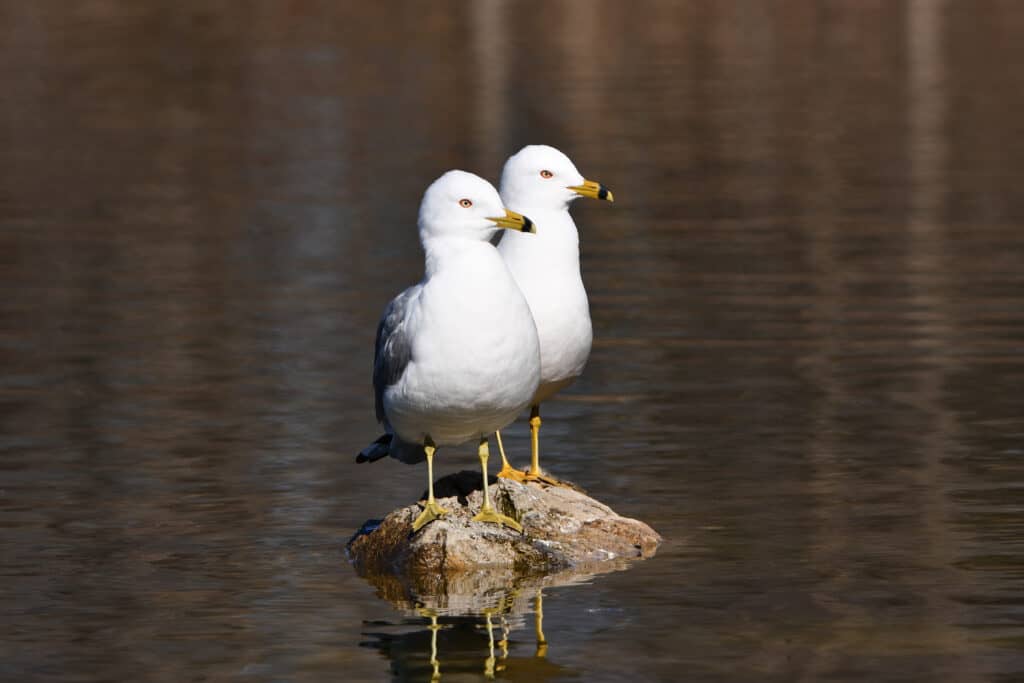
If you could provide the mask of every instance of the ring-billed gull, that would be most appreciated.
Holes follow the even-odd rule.
[[[498,245],[498,249],[530,305],[540,338],[541,356],[541,379],[539,387],[531,402],[531,463],[528,472],[524,473],[511,467],[505,455],[500,434],[496,433],[503,464],[499,476],[558,484],[556,479],[542,473],[539,463],[540,404],[573,382],[582,372],[591,351],[592,329],[587,296],[580,273],[578,230],[569,212],[571,201],[582,196],[614,202],[612,193],[602,184],[584,178],[570,159],[561,151],[546,145],[526,146],[507,160],[500,181],[500,193],[505,205],[517,211],[527,212],[544,227],[534,239],[523,239],[519,235],[505,234]]]
[[[388,432],[358,454],[357,462],[373,461],[388,455],[410,464],[428,460],[428,499],[413,526],[414,531],[447,513],[434,499],[432,462],[436,448],[476,439],[483,476],[484,504],[474,520],[503,524],[521,532],[518,522],[496,512],[489,498],[487,467],[489,435],[513,421],[530,402],[537,389],[540,375],[539,340],[528,305],[491,240],[501,227],[527,233],[536,232],[530,219],[505,208],[497,191],[489,182],[471,173],[453,170],[440,177],[425,192],[419,211],[419,235],[425,254],[425,274],[420,283],[403,291],[387,305],[377,331],[373,376],[377,417]]]

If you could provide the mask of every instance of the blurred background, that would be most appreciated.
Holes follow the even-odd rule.
[[[1024,678],[1024,142],[1024,5],[1010,0],[689,1],[263,2],[49,2],[0,3],[0,283],[0,605],[0,677],[10,680],[430,680],[428,621],[400,613],[352,571],[341,549],[362,522],[414,501],[423,489],[423,470],[389,461],[356,467],[353,455],[377,435],[370,379],[375,325],[387,300],[422,276],[415,211],[427,183],[454,166],[497,180],[504,159],[527,143],[555,144],[616,194],[616,204],[576,204],[596,340],[586,375],[544,409],[545,466],[666,536],[657,558],[585,585],[550,590],[544,601],[547,659],[536,658],[530,629],[513,631],[504,678],[515,680],[1008,681]],[[438,648],[445,681],[482,678],[488,638],[477,622],[442,622]],[[472,444],[438,458],[439,475],[476,465]],[[505,432],[514,462],[527,463],[527,429],[523,421]]]

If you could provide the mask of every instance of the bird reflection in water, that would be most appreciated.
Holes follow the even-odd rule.
[[[489,655],[485,663],[484,673],[489,678],[494,678],[495,671],[502,671],[506,668],[509,651],[509,636],[511,629],[507,613],[497,609],[489,609],[484,611],[489,642]],[[541,588],[537,588],[534,606],[534,619],[536,642],[535,658],[544,659],[547,653],[547,643],[542,630],[543,614],[543,597]],[[499,616],[502,633],[502,637],[498,644],[501,651],[500,662],[496,662],[494,651],[494,629],[492,617],[496,612]]]
[[[419,605],[413,610],[419,618],[427,619],[426,630],[420,629],[398,634],[376,632],[363,634],[374,639],[362,644],[377,649],[392,661],[393,681],[422,680],[441,681],[445,674],[452,675],[482,672],[487,679],[495,679],[497,675],[539,681],[557,678],[573,677],[574,671],[547,661],[548,645],[543,629],[543,592],[538,586],[528,598],[516,590],[502,596],[497,603],[470,613],[460,609],[456,615],[449,609]],[[524,626],[531,605],[535,647],[529,656],[510,656],[513,631]],[[487,635],[486,646],[481,640],[482,631]]]
[[[435,612],[428,615],[432,623],[429,628],[431,632],[431,652],[430,663],[433,668],[430,682],[439,681],[441,677],[440,670],[440,664],[437,655],[437,633],[441,628],[438,623],[438,618]]]

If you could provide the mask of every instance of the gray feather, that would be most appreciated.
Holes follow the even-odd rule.
[[[411,358],[411,339],[406,327],[409,305],[418,298],[422,290],[422,285],[416,285],[405,290],[393,299],[385,310],[378,326],[376,337],[373,377],[376,415],[378,421],[388,425],[383,405],[383,395],[385,390],[401,378]]]

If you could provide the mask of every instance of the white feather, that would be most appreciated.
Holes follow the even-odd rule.
[[[584,183],[584,179],[568,157],[554,148],[538,145],[526,147],[508,160],[502,173],[501,198],[510,209],[531,216],[537,227],[537,235],[504,234],[498,246],[500,253],[528,302],[538,331],[541,357],[541,380],[532,404],[540,403],[569,384],[582,373],[590,353],[592,342],[592,327],[587,296],[580,271],[578,230],[568,210],[571,202],[580,195],[567,188]],[[552,172],[552,178],[540,177],[541,170]]]
[[[418,294],[402,310],[402,330],[411,348],[408,364],[394,383],[382,388],[382,402],[388,426],[405,442],[421,443],[428,434],[437,446],[454,445],[486,436],[512,422],[536,393],[540,376],[540,345],[530,308],[498,252],[488,240],[497,228],[485,218],[504,215],[504,208],[495,188],[481,178],[464,172],[449,172],[427,190],[420,212],[420,233],[426,255],[426,271]],[[472,211],[458,205],[462,198],[473,200]]]

